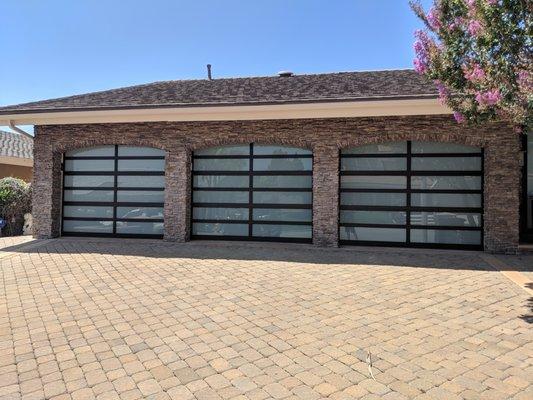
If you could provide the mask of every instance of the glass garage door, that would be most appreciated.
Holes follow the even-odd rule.
[[[163,211],[165,178],[164,174],[165,162],[165,154],[162,150],[146,147],[118,146],[102,146],[74,150],[66,153],[64,159],[64,168],[63,212],[62,231],[63,235],[89,236],[145,237],[163,237]]]
[[[362,146],[341,151],[340,194],[340,243],[353,244],[396,245],[418,247],[469,248],[476,249],[481,248],[483,224],[482,216],[483,192],[483,154],[481,149],[457,144],[412,141],[414,142],[394,142]]]
[[[195,152],[193,158],[193,184],[192,237],[204,239],[223,239],[310,242],[312,237],[312,152],[304,149],[290,147],[249,144],[249,145],[229,146],[210,148]]]

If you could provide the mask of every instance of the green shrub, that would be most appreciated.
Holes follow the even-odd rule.
[[[22,180],[9,177],[0,179],[0,218],[4,219],[7,224],[2,230],[2,236],[13,236],[22,234],[24,221],[24,214],[31,212],[31,186]]]

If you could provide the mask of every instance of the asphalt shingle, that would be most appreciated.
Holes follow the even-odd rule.
[[[387,71],[347,72],[305,75],[259,77],[164,81],[73,96],[9,106],[0,108],[0,114],[54,111],[62,110],[136,108],[182,106],[299,103],[305,102],[362,100],[390,98],[436,97],[437,93],[434,84],[412,70],[389,70]]]

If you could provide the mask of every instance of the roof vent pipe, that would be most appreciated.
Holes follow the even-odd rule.
[[[279,71],[278,74],[279,77],[290,77],[294,75],[294,73],[290,71]]]
[[[207,71],[208,79],[211,80],[212,80],[211,65],[212,64],[207,64]]]

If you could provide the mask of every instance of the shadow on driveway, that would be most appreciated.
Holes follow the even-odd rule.
[[[494,269],[479,257],[480,252],[447,250],[363,247],[321,248],[306,244],[210,241],[196,241],[184,243],[174,243],[155,240],[137,239],[61,238],[43,242],[41,245],[23,245],[4,248],[3,251],[27,253],[54,253],[58,254],[79,253],[93,253],[120,256],[136,256],[154,258],[173,258],[206,260],[211,259],[272,261],[316,264],[381,265],[444,269],[451,270],[492,270]]]

